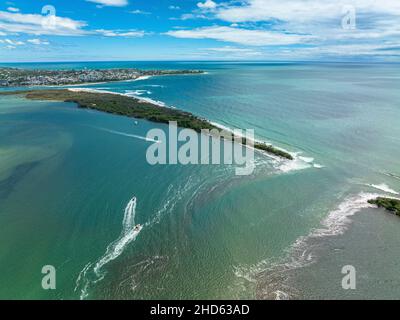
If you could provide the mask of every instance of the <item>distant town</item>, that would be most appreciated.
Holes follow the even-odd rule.
[[[7,68],[0,68],[0,87],[36,86],[46,86],[69,85],[88,83],[108,82],[113,81],[121,81],[134,80],[146,76],[166,75],[189,74],[193,74],[202,73],[202,71],[196,70],[150,70],[128,69],[94,69],[72,70],[54,70]]]

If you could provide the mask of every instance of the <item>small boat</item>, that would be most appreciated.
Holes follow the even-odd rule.
[[[142,226],[139,224],[137,224],[134,229],[134,231],[138,232],[139,231],[141,230]]]
[[[138,125],[138,121],[134,121],[134,124],[137,125]]]

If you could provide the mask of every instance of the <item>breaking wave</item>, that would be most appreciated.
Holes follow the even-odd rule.
[[[68,88],[69,91],[78,92],[98,93],[109,94],[117,95],[134,98],[142,102],[150,103],[159,106],[163,107],[167,107],[167,106],[164,102],[145,97],[142,97],[138,94],[131,90],[129,90],[125,93],[122,93],[105,90],[100,89],[82,88]]]
[[[277,170],[283,173],[287,173],[291,172],[310,168],[314,168],[319,169],[324,168],[324,166],[320,164],[314,162],[314,158],[310,157],[301,156],[302,152],[290,152],[280,147],[279,149],[288,153],[293,156],[293,160],[282,159],[282,158],[266,152],[260,151],[271,159],[274,165]],[[227,131],[233,133],[234,131],[233,129],[219,123],[215,122],[209,122],[213,125],[219,128],[219,129]],[[254,139],[253,143],[265,143],[270,144],[269,142],[257,139]],[[238,135],[241,137],[243,135]]]
[[[144,94],[150,95],[151,93],[152,95],[152,92],[148,90],[141,90],[137,89],[139,90],[130,90],[126,91],[126,94],[138,95],[140,96]]]
[[[153,76],[141,76],[133,80],[130,81],[138,81],[147,80],[151,78]]]
[[[351,222],[350,217],[361,210],[367,208],[371,208],[376,207],[368,203],[368,200],[381,196],[381,194],[360,192],[359,194],[347,197],[337,208],[331,211],[328,215],[321,223],[321,227],[313,229],[307,236],[299,237],[291,247],[287,251],[285,257],[276,262],[266,259],[254,265],[248,266],[238,266],[234,268],[235,277],[253,284],[256,288],[256,294],[258,299],[286,299],[295,298],[298,293],[296,288],[291,287],[288,283],[292,271],[301,268],[308,266],[316,262],[318,256],[316,252],[321,240],[326,237],[330,237],[343,234],[348,228]]]
[[[390,188],[387,184],[383,183],[381,184],[377,184],[379,185],[373,184],[366,184],[367,186],[380,190],[384,192],[393,194],[398,195],[400,193]]]

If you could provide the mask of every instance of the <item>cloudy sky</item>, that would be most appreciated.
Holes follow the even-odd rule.
[[[400,61],[400,0],[208,0],[69,0],[37,0],[33,1],[13,0],[0,3],[0,62],[39,61],[127,60],[279,60],[358,61]]]

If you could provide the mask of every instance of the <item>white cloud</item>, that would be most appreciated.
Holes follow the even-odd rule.
[[[203,4],[202,2],[197,3],[197,7],[201,9],[207,10],[211,10],[216,8],[217,6],[217,5],[214,1],[210,0],[206,0]]]
[[[382,43],[388,43],[400,38],[400,0],[250,0],[228,1],[218,4],[210,0],[202,0],[198,5],[198,9],[181,16],[181,20],[200,18],[224,20],[231,26],[211,26],[194,29],[186,29],[170,31],[166,34],[179,38],[208,39],[254,46],[275,46],[268,51],[273,54],[291,55],[295,57],[297,52],[309,57],[315,55],[340,56],[342,51],[343,56],[372,55],[400,55],[400,46],[387,48],[381,48]],[[355,9],[356,29],[348,30],[341,25],[346,13],[345,8]]]
[[[237,52],[241,53],[246,52],[257,52],[252,49],[246,48],[240,48],[228,46],[225,46],[223,47],[209,48],[205,49],[209,51],[222,52]]]
[[[394,0],[304,0],[249,0],[239,6],[237,5],[227,5],[219,8],[214,17],[233,23],[241,23],[270,21],[274,22],[271,28],[277,30],[284,30],[291,33],[301,33],[312,34],[321,38],[332,39],[358,39],[371,37],[374,38],[398,35],[400,20],[400,0]],[[346,14],[345,8],[350,8],[355,9],[355,16],[357,23],[357,28],[351,32],[342,28],[342,21]]]
[[[84,28],[88,26],[86,22],[73,20],[69,18],[59,17],[58,16],[54,17],[53,24],[48,24],[49,21],[47,17],[35,14],[25,14],[0,11],[0,36],[6,35],[2,30],[12,33],[24,33],[38,36],[42,35],[61,36],[70,36],[99,35],[109,37],[142,37],[145,35],[145,31],[131,30],[107,30],[103,29],[95,30],[88,30]],[[43,41],[41,44],[45,44]]]
[[[168,7],[170,10],[180,10],[180,7],[179,6],[171,5]]]
[[[206,0],[206,1],[197,3],[197,8],[188,13],[184,13],[179,17],[170,17],[169,20],[182,20],[203,19],[214,19],[214,14],[217,7],[217,5],[214,1],[210,0]],[[175,9],[181,9],[178,7],[170,6],[170,9],[174,8]]]
[[[9,44],[7,45],[16,46],[20,46],[25,44],[24,42],[20,41],[16,41],[9,39],[0,39],[0,43]]]
[[[226,57],[232,56],[239,57],[243,57],[260,56],[262,53],[259,51],[249,48],[240,48],[228,46],[211,48],[204,49],[209,52],[222,54]]]
[[[27,43],[35,45],[48,45],[51,44],[47,41],[43,41],[39,39],[29,39],[25,42],[17,40],[5,39],[0,39],[0,43],[6,44],[9,49],[14,49],[19,46],[23,46]]]
[[[100,30],[96,30],[96,32],[106,37],[121,37],[134,38],[143,37],[145,34],[145,32],[140,30],[120,31],[122,30],[110,30],[98,29]]]
[[[27,42],[35,45],[48,45],[51,44],[47,41],[43,41],[39,39],[30,39],[28,40],[27,41]]]
[[[110,6],[119,7],[123,7],[128,5],[128,0],[87,0],[85,1],[96,3],[101,5],[102,6]]]
[[[289,45],[309,42],[315,38],[304,35],[280,33],[266,30],[237,28],[222,26],[212,26],[210,27],[205,27],[189,30],[175,30],[167,32],[168,35],[178,38],[205,39],[213,39],[221,41],[239,43],[239,44],[257,46],[280,45]]]
[[[150,12],[139,10],[133,10],[128,12],[132,14],[143,15],[149,15],[152,13]]]
[[[11,12],[19,12],[20,10],[18,8],[12,7],[8,7],[7,10]]]
[[[373,57],[398,56],[400,43],[395,44],[357,44],[335,45],[320,46],[316,47],[291,49],[284,50],[277,54],[279,58],[288,59],[299,59],[313,57],[329,57],[335,59],[339,57],[352,57],[369,56]]]
[[[193,13],[186,13],[184,14],[183,14],[178,18],[171,17],[170,20],[181,20],[186,21],[184,20],[201,19],[209,19],[209,17],[203,14]]]
[[[7,32],[32,34],[39,35],[58,35],[62,36],[77,35],[82,35],[88,33],[81,28],[87,26],[86,22],[73,20],[69,18],[65,18],[56,16],[50,21],[48,17],[36,14],[25,14],[0,11],[0,31],[2,30]],[[50,24],[49,22],[54,22]]]
[[[319,21],[325,19],[330,19],[341,18],[343,14],[342,11],[345,6],[353,6],[359,13],[364,12],[394,14],[400,14],[400,1],[396,0],[328,0],[324,1],[318,0],[247,0],[245,5],[237,6],[229,6],[221,8],[218,13],[218,17],[224,20],[232,22],[261,21],[266,21],[276,19],[287,21]]]

